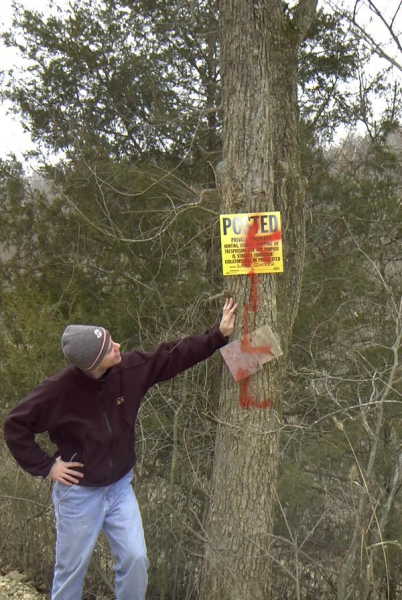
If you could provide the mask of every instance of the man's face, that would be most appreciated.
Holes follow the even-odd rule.
[[[107,352],[98,367],[106,370],[110,368],[115,365],[119,364],[122,360],[120,350],[120,344],[116,343],[111,338],[109,348]]]

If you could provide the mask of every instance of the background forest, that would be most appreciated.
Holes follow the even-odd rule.
[[[67,9],[47,15],[16,8],[13,31],[2,34],[6,45],[18,48],[27,61],[22,72],[3,73],[1,92],[21,116],[38,147],[35,175],[12,156],[0,161],[0,378],[2,385],[0,420],[43,378],[64,366],[58,340],[66,323],[103,323],[124,348],[154,348],[159,342],[204,330],[219,319],[224,293],[230,293],[231,279],[221,277],[219,228],[223,117],[218,10],[215,0],[183,0],[171,3],[154,0],[73,0]],[[298,67],[300,152],[306,188],[306,254],[300,303],[289,354],[281,415],[280,457],[272,547],[272,599],[393,599],[402,598],[402,376],[401,353],[402,319],[402,132],[401,59],[384,56],[377,73],[365,67],[374,51],[381,52],[354,22],[354,14],[321,7],[299,50]],[[205,518],[210,500],[220,379],[223,366],[218,355],[171,381],[153,388],[145,397],[137,430],[136,492],[141,505],[151,565],[149,598],[161,600],[198,600],[205,539]],[[0,482],[0,566],[25,570],[45,590],[50,586],[54,538],[49,482],[35,480],[18,469],[2,443]],[[113,598],[111,560],[104,542],[96,549],[87,583],[86,599]],[[390,19],[389,32],[400,52],[396,28]],[[380,18],[379,5],[369,2],[373,18]],[[355,134],[357,124],[364,125],[364,134]]]

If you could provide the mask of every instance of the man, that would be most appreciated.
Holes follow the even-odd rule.
[[[188,337],[173,343],[163,343],[152,353],[134,351],[121,354],[119,344],[113,341],[108,331],[101,326],[69,325],[62,335],[62,350],[71,365],[40,384],[9,415],[5,424],[5,438],[11,452],[21,467],[35,476],[49,477],[54,483],[52,494],[55,512],[57,533],[55,568],[51,600],[77,600],[81,598],[86,571],[99,534],[103,530],[108,538],[115,561],[115,586],[117,600],[145,600],[148,562],[140,511],[131,483],[134,462],[135,424],[142,397],[153,384],[173,377],[182,371],[207,358],[226,343],[234,328],[236,305],[233,299],[226,299],[220,324],[202,335]],[[57,448],[56,456],[50,457],[35,441],[35,434],[46,432]]]

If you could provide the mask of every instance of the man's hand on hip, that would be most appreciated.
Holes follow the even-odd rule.
[[[53,480],[53,481],[57,481],[66,485],[73,485],[79,483],[79,479],[83,477],[82,473],[73,469],[76,467],[83,467],[84,465],[78,462],[64,462],[59,456],[49,471],[49,478]]]

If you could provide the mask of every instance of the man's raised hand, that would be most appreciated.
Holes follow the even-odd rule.
[[[233,333],[235,321],[237,305],[233,299],[234,298],[227,298],[224,305],[222,318],[220,323],[219,328],[222,334],[226,337],[230,336]]]

